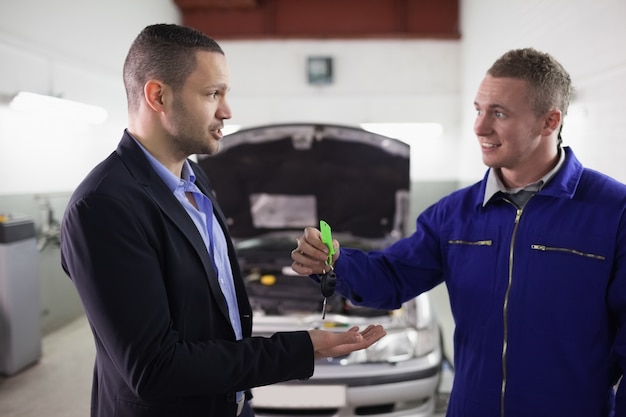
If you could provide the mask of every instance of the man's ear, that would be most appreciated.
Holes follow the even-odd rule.
[[[155,80],[149,80],[144,86],[144,97],[147,103],[155,112],[160,112],[164,110],[164,99],[165,85],[159,81]]]
[[[561,124],[562,116],[562,112],[557,109],[552,109],[545,115],[543,130],[544,128],[544,136],[549,136],[554,132],[558,130]]]

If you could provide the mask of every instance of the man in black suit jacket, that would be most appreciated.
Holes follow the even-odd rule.
[[[133,42],[124,65],[124,80],[128,99],[129,125],[115,151],[89,173],[73,194],[64,216],[62,226],[61,264],[77,288],[94,336],[96,350],[91,413],[92,417],[206,417],[251,416],[249,388],[312,376],[315,359],[346,354],[369,346],[386,334],[380,326],[371,326],[360,332],[356,327],[343,334],[318,330],[277,333],[268,338],[251,337],[252,313],[227,227],[205,174],[188,157],[193,154],[212,154],[217,150],[224,121],[232,116],[226,97],[230,84],[225,55],[217,43],[200,32],[180,26],[160,24],[146,27]]]

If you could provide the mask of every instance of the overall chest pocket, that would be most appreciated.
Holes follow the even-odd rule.
[[[606,246],[599,238],[597,242],[577,243],[573,240],[567,241],[544,238],[535,240],[529,246],[528,262],[524,266],[525,270],[519,284],[519,294],[523,311],[527,318],[524,322],[535,334],[555,336],[569,340],[578,340],[585,334],[591,339],[601,324],[607,322],[606,294],[611,275],[611,263]],[[594,239],[591,235],[585,240]]]
[[[446,282],[450,296],[451,306],[458,326],[469,325],[481,325],[487,317],[491,314],[494,307],[494,297],[496,289],[496,283],[495,279],[498,259],[496,243],[494,239],[483,236],[467,236],[462,238],[452,237],[446,240]]]

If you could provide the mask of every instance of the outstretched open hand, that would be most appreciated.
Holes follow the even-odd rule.
[[[346,332],[342,333],[320,330],[308,330],[313,344],[316,359],[341,356],[348,354],[354,351],[364,349],[372,345],[386,335],[386,332],[381,325],[370,325],[360,332],[357,326],[351,328]]]

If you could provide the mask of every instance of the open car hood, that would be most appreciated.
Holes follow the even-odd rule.
[[[201,155],[197,161],[209,178],[221,207],[228,221],[231,234],[236,239],[247,238],[276,231],[301,230],[308,226],[318,227],[320,218],[328,221],[334,232],[372,239],[398,238],[403,235],[408,214],[410,181],[409,146],[403,142],[354,127],[322,124],[299,123],[264,126],[242,130],[224,137],[216,154],[211,156]]]

